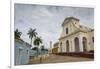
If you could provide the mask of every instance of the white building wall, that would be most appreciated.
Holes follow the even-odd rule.
[[[83,52],[83,44],[81,43],[83,43],[81,35],[81,33],[80,31],[79,40],[80,52]]]
[[[68,20],[65,20],[64,24],[62,25],[62,28],[63,28],[62,33],[60,39],[59,39],[59,49],[58,49],[59,52],[62,52],[60,51],[60,44],[62,42],[62,47],[64,48],[62,49],[63,52],[66,52],[66,41],[69,40],[69,44],[70,46],[69,46],[70,47],[69,50],[70,50],[70,52],[75,52],[75,43],[74,42],[75,37],[78,37],[79,38],[79,48],[80,48],[80,52],[83,52],[83,37],[86,37],[87,40],[87,51],[89,51],[94,49],[94,43],[92,42],[92,37],[94,37],[94,31],[90,33],[89,32],[83,32],[81,31],[79,32],[80,29],[80,24],[79,21],[73,19],[69,21]],[[84,28],[85,29],[85,31],[88,31],[90,29],[86,27],[84,27],[84,26],[81,28],[81,30]],[[66,28],[68,28],[68,34],[66,34]],[[69,35],[69,34],[72,34],[72,35]],[[75,32],[77,32],[76,34]],[[63,36],[64,38],[62,38]],[[88,29],[86,30],[86,29]],[[73,33],[73,34],[72,33]]]
[[[80,32],[79,32],[77,33],[76,33],[68,38],[70,39],[71,37],[72,41],[72,47],[71,52],[75,52],[75,42],[74,41],[76,37],[79,39],[79,48],[81,53],[82,47],[81,45],[80,47],[81,43],[80,36]]]
[[[91,41],[89,36],[91,36],[87,33],[86,33],[81,32],[77,33],[73,35],[66,37],[58,41],[62,42],[62,48],[63,46],[62,52],[66,52],[66,41],[69,40],[69,46],[70,44],[69,48],[70,46],[69,51],[71,52],[75,52],[75,45],[74,41],[75,37],[78,37],[79,41],[79,44],[80,52],[83,52],[83,37],[86,37],[87,41],[87,51],[90,51],[91,49]],[[60,50],[60,49],[59,48],[59,50]]]
[[[75,47],[74,42],[74,38],[70,38],[72,39],[72,47],[71,52],[75,52]]]
[[[92,38],[94,38],[94,31],[93,31],[91,32],[90,33],[90,41],[91,39],[90,43],[91,45],[90,46],[91,50],[94,50],[94,43]]]
[[[78,30],[79,26],[79,21],[73,20],[69,21],[68,24],[65,20],[66,23],[61,27],[63,28],[61,36],[62,37],[72,33]],[[68,34],[66,34],[66,28],[68,28]]]
[[[15,41],[15,65],[19,65],[28,64],[29,63],[29,59],[30,53],[29,55],[30,47],[27,46],[26,43]]]
[[[91,37],[89,36],[91,36],[88,32],[86,33],[81,32],[80,36],[82,41],[83,41],[83,37],[86,37],[87,41],[87,51],[90,51],[91,50],[90,45],[91,47]],[[83,47],[83,42],[82,45]]]

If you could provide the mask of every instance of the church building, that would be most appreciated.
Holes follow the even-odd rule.
[[[54,44],[54,50],[55,48],[54,53],[72,52],[87,52],[95,50],[94,49],[94,29],[81,25],[80,24],[80,20],[74,17],[67,17],[62,24],[62,32],[60,38],[58,39],[59,41],[58,42]]]

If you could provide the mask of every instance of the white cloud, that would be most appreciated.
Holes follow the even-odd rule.
[[[18,28],[23,34],[22,38],[24,38],[22,39],[28,42],[30,42],[29,38],[28,37],[27,32],[29,29],[30,28],[36,28],[36,30],[43,39],[44,43],[48,48],[49,46],[49,42],[52,41],[54,42],[55,40],[56,42],[59,37],[61,32],[62,27],[61,29],[61,25],[64,19],[69,16],[73,16],[77,17],[82,21],[80,22],[88,25],[93,26],[94,20],[94,14],[93,14],[94,12],[92,8],[79,8],[67,7],[51,6],[35,5],[29,5],[25,4],[27,5],[23,4],[25,5],[21,4],[23,5],[16,4],[15,7],[15,29]]]

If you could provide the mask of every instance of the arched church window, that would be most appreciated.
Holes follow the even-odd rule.
[[[68,28],[66,28],[66,34],[68,34]]]

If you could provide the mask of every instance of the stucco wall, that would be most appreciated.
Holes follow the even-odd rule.
[[[15,39],[15,57],[14,55],[15,59],[15,65],[17,65],[28,64],[29,60],[29,56],[30,46],[29,46],[25,43],[17,40],[17,42]]]
[[[75,52],[74,38],[75,39],[75,37],[78,37],[80,39],[80,33],[77,33],[73,35],[71,35],[60,40],[59,41],[60,44],[62,42],[63,52],[66,52],[66,42],[68,40],[69,41],[69,52]],[[81,51],[81,48],[80,51]],[[79,41],[81,41],[79,40]],[[59,46],[61,46],[59,45]],[[80,42],[79,42],[80,43]]]
[[[78,30],[79,26],[79,21],[73,20],[66,22],[65,20],[65,23],[62,27],[62,32],[61,37],[63,37],[74,32]],[[68,34],[66,34],[66,28],[68,28]]]
[[[62,52],[66,52],[66,42],[68,40],[69,41],[69,52],[75,52],[75,43],[74,42],[74,40],[76,36],[79,39],[79,47],[80,47],[80,52],[83,52],[83,37],[85,37],[87,39],[87,46],[86,49],[87,49],[87,51],[93,50],[94,49],[94,44],[92,39],[92,37],[94,37],[94,31],[91,32],[91,31],[88,32],[80,31],[80,24],[79,24],[79,21],[75,20],[72,19],[71,21],[67,21],[65,20],[64,24],[63,24],[63,26],[62,26],[62,33],[60,39],[59,39],[59,45],[58,46],[59,48],[58,48],[58,52],[61,52],[60,43],[62,42]],[[90,30],[90,28],[86,28],[83,26],[83,28],[85,28],[85,31],[87,31]],[[68,34],[66,34],[66,28],[68,28]],[[82,30],[82,27],[81,30]],[[87,29],[87,30],[86,30]]]

